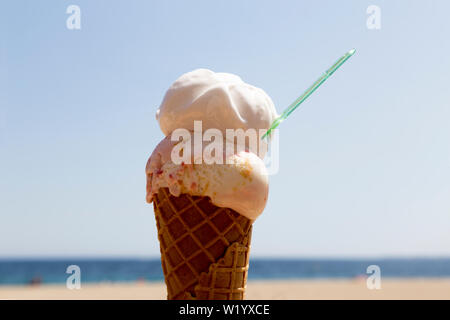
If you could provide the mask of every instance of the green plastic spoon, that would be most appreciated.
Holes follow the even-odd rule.
[[[357,51],[353,49],[349,51],[339,59],[318,79],[300,96],[296,100],[278,117],[274,120],[267,132],[263,135],[261,139],[263,139],[269,135],[271,131],[275,129],[282,122],[296,109],[325,81],[343,64]]]

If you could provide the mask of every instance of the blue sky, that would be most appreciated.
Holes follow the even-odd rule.
[[[269,201],[264,213],[255,223],[252,247],[253,256],[319,257],[450,256],[450,91],[447,83],[450,72],[450,30],[448,1],[155,1],[22,1],[2,1],[0,11],[0,256],[158,256],[159,252],[152,206],[145,203],[145,162],[163,136],[153,116],[167,88],[179,75],[200,67],[237,74],[246,82],[262,88],[271,96],[279,113],[288,105],[342,54],[355,46],[357,53],[280,127],[280,172],[270,177]],[[81,30],[68,30],[66,9],[71,3],[81,7]],[[366,8],[373,3],[381,8],[381,30],[368,30]]]

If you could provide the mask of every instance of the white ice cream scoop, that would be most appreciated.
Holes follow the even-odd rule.
[[[205,69],[198,69],[182,75],[173,83],[166,93],[157,114],[157,118],[162,131],[166,136],[171,134],[176,128],[183,128],[193,131],[195,121],[201,120],[203,130],[214,128],[221,130],[225,134],[225,129],[268,129],[277,116],[273,102],[263,90],[243,82],[240,77],[227,73],[218,73]]]

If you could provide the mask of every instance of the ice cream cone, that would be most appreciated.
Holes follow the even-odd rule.
[[[265,141],[258,138],[260,130],[267,130],[278,116],[272,101],[263,90],[243,82],[238,76],[226,73],[217,73],[204,69],[198,69],[180,76],[168,89],[156,114],[157,120],[165,136],[154,149],[146,165],[146,201],[154,206],[162,264],[169,299],[244,299],[248,270],[252,224],[264,210],[268,197],[268,174],[264,162]],[[202,143],[214,132],[211,143]],[[199,133],[205,136],[199,140]]]
[[[232,300],[244,300],[248,270],[250,245],[253,221],[228,208],[221,208],[212,204],[209,197],[195,196],[187,194],[182,194],[178,197],[173,196],[167,188],[160,188],[153,200],[161,254],[162,266],[167,287],[167,299]]]

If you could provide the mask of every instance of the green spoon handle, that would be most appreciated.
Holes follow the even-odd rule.
[[[352,49],[340,58],[328,69],[300,96],[290,105],[286,108],[280,116],[275,119],[266,133],[262,136],[262,140],[269,135],[271,131],[275,129],[282,122],[295,110],[324,82],[343,64],[354,54],[356,50]]]

